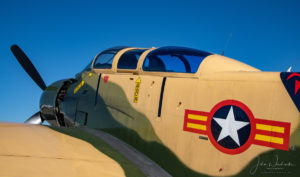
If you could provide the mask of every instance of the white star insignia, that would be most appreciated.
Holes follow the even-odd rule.
[[[219,135],[217,142],[218,142],[223,139],[229,136],[236,142],[239,147],[240,145],[240,143],[237,131],[242,128],[249,124],[249,122],[237,121],[236,122],[234,115],[233,108],[231,105],[230,111],[229,111],[227,116],[226,119],[213,117],[213,118],[222,128],[222,129]]]

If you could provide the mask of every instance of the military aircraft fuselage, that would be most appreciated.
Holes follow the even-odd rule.
[[[270,172],[275,172],[258,165],[257,159],[264,159],[265,163],[276,163],[276,156],[286,166],[280,172],[295,171],[298,160],[293,157],[299,155],[300,146],[299,135],[299,109],[300,109],[299,73],[263,72],[253,67],[230,58],[189,48],[177,47],[145,48],[115,47],[104,51],[98,54],[88,66],[74,78],[57,81],[46,88],[40,100],[40,110],[42,118],[54,126],[79,127],[83,126],[105,131],[115,136],[134,147],[152,159],[174,176],[244,176],[258,174],[263,171]]]

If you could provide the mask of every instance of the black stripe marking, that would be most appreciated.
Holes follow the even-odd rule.
[[[162,83],[160,97],[158,111],[158,117],[162,116],[161,115],[161,113],[163,98],[165,85],[166,79],[166,77],[164,77]]]
[[[101,75],[103,74],[100,73],[97,84],[96,92],[95,95],[96,93],[95,97],[95,101],[94,105],[96,105],[97,104],[98,92],[100,84],[101,79]]]

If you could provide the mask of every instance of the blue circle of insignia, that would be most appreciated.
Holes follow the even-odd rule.
[[[240,108],[236,106],[232,105],[227,105],[222,107],[215,112],[211,121],[211,129],[212,135],[216,142],[221,146],[228,149],[235,149],[239,148],[245,144],[249,138],[250,137],[251,127],[250,120],[246,113]]]

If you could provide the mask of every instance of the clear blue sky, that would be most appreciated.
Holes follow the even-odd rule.
[[[237,59],[265,71],[285,71],[300,55],[300,0],[285,0],[279,1],[275,0],[265,1],[260,0],[242,1],[202,1],[198,0],[192,1],[187,0],[177,1],[146,1],[142,0],[134,1],[96,1],[82,0],[64,1],[0,0],[0,84],[0,106],[1,112],[0,121],[22,122],[39,110],[39,101],[42,91],[23,70],[9,50],[9,46],[16,43],[24,50],[38,70],[47,85],[57,80],[72,77],[78,72],[100,51],[113,46],[122,45],[148,47],[157,46],[176,45],[195,48],[219,54],[223,50],[230,33],[232,33],[232,38],[225,52],[226,56]],[[300,71],[300,61],[296,64],[295,69]]]

